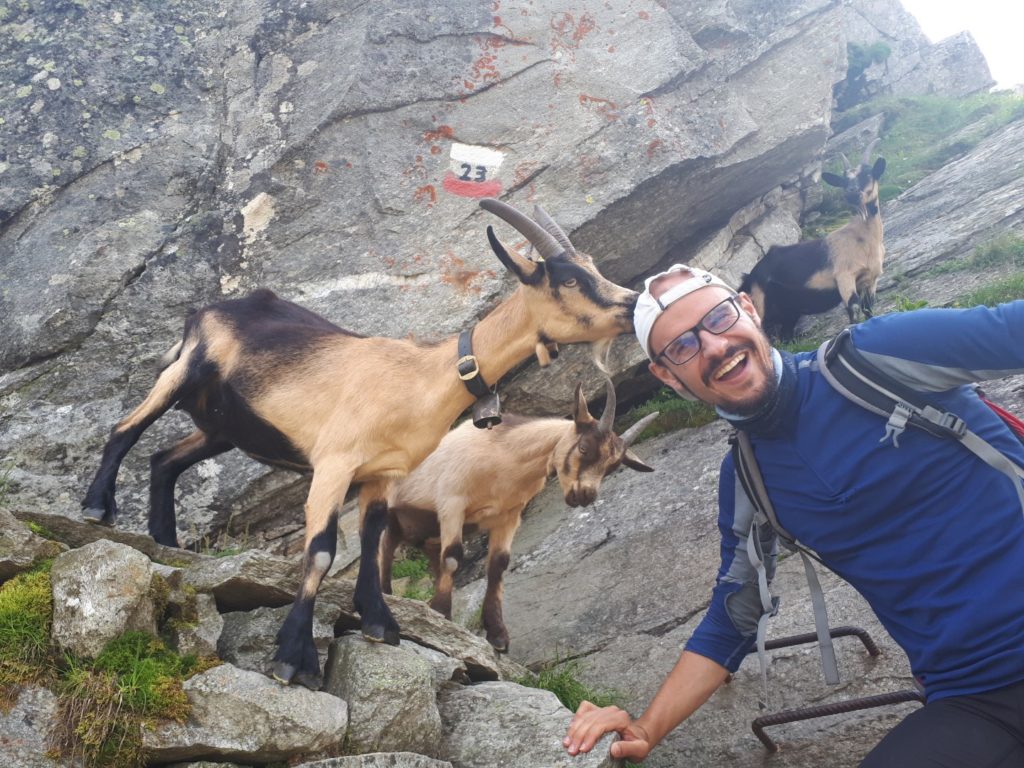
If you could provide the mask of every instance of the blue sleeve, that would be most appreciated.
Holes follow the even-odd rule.
[[[727,455],[722,464],[719,481],[719,520],[722,562],[707,612],[684,648],[714,661],[734,673],[754,645],[757,621],[761,614],[761,602],[757,582],[757,573],[746,555],[746,546],[753,517],[753,508],[737,483],[731,455]],[[769,580],[773,575],[778,544],[770,528],[762,534],[762,546],[765,554]]]
[[[856,348],[876,366],[903,383],[921,391],[945,391],[969,383],[1024,373],[1024,299],[990,308],[980,306],[970,309],[924,309],[903,313],[894,313],[871,319],[852,328],[852,339]]]

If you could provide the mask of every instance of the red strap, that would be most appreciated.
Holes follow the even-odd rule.
[[[994,403],[983,397],[982,399],[1007,425],[1017,436],[1020,440],[1024,441],[1024,421]]]

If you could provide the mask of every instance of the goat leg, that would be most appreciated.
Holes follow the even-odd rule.
[[[398,645],[400,629],[383,599],[382,588],[378,566],[378,555],[381,537],[387,523],[387,503],[384,499],[378,498],[366,503],[361,534],[361,557],[354,598],[354,608],[361,616],[361,630],[364,637],[370,641]],[[367,485],[362,487],[365,494]]]

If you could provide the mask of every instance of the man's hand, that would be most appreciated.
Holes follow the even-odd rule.
[[[570,725],[563,743],[570,755],[589,752],[605,734],[613,731],[618,733],[622,740],[611,744],[610,753],[613,758],[640,761],[646,757],[652,747],[649,737],[645,730],[631,719],[628,713],[618,707],[612,706],[602,708],[584,700],[580,705]]]

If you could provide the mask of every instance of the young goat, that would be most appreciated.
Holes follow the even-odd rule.
[[[291,610],[279,631],[273,673],[276,678],[319,688],[320,671],[312,636],[313,605],[319,586],[335,557],[338,513],[351,483],[360,483],[361,559],[354,600],[366,638],[397,645],[400,630],[382,597],[378,563],[379,544],[395,482],[416,467],[437,445],[457,417],[476,399],[467,387],[494,384],[517,363],[560,342],[609,342],[617,335],[631,331],[636,293],[602,277],[588,255],[577,253],[565,235],[539,207],[535,210],[536,222],[503,202],[487,199],[480,206],[508,222],[532,244],[538,256],[536,262],[505,249],[488,226],[488,241],[500,261],[522,285],[466,334],[476,353],[461,351],[457,337],[430,346],[404,339],[359,337],[266,290],[204,307],[186,320],[183,339],[165,357],[166,366],[142,404],[114,427],[95,477],[82,503],[86,519],[111,524],[116,516],[115,483],[120,462],[145,429],[175,404],[190,414],[199,429],[176,444],[152,456],[150,533],[160,544],[177,545],[173,493],[176,478],[191,465],[235,448],[268,465],[313,472],[305,509],[305,544],[302,581]]]
[[[786,246],[774,245],[743,279],[739,290],[749,293],[769,335],[788,340],[793,337],[796,323],[802,315],[825,312],[841,302],[846,306],[850,323],[855,322],[858,308],[868,317],[872,312],[878,279],[882,273],[884,255],[883,232],[878,200],[878,182],[885,169],[885,158],[880,158],[870,167],[870,154],[878,139],[865,148],[860,166],[853,170],[845,155],[840,155],[846,169],[846,177],[826,172],[822,174],[823,180],[831,186],[843,188],[848,202],[858,207],[859,215],[824,238]]]
[[[623,464],[635,470],[647,472],[654,470],[629,451],[629,445],[659,413],[647,415],[618,437],[612,429],[616,404],[614,386],[608,381],[606,406],[599,421],[590,414],[580,383],[575,390],[573,419],[506,417],[502,423],[490,430],[477,429],[467,422],[447,434],[436,450],[399,484],[382,543],[381,571],[384,590],[390,593],[394,552],[399,543],[411,543],[427,552],[435,578],[435,594],[429,605],[450,619],[453,576],[463,560],[463,530],[489,530],[486,591],[482,615],[488,641],[499,651],[507,651],[509,639],[502,615],[503,574],[510,562],[510,547],[525,505],[542,490],[548,477],[557,473],[566,503],[572,507],[587,506],[596,499],[603,478]]]

